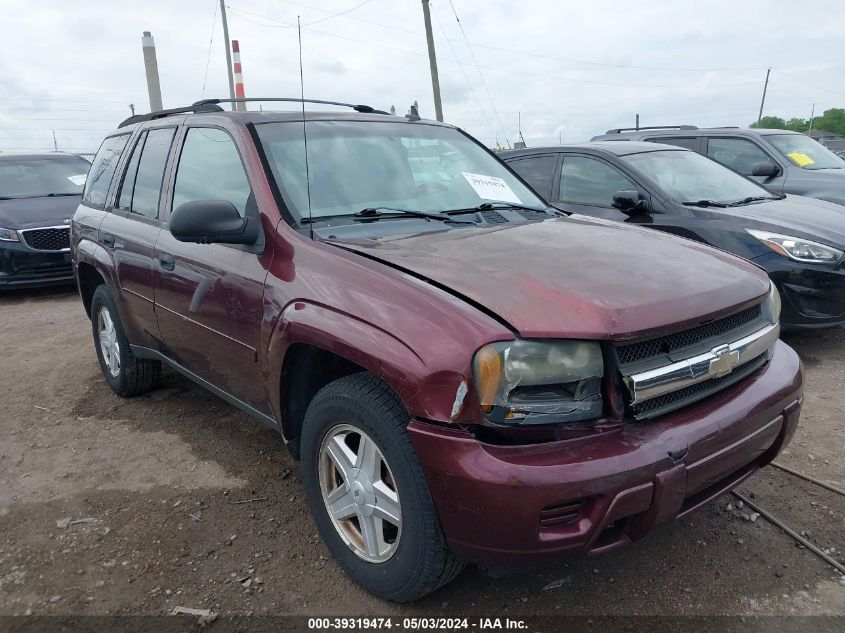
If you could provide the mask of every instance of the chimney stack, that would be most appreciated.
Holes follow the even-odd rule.
[[[238,40],[232,40],[233,64],[235,88],[235,97],[240,99],[245,98],[245,94],[241,60]],[[247,110],[245,102],[238,102],[236,105],[236,111],[244,112]]]
[[[154,39],[149,31],[143,31],[142,46],[148,91],[150,111],[159,111],[163,109],[158,70]]]

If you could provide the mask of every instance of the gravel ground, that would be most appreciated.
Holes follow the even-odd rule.
[[[726,495],[686,521],[668,525],[632,547],[606,556],[574,562],[557,569],[502,579],[491,578],[471,566],[453,583],[414,605],[397,606],[379,600],[350,583],[334,563],[317,535],[301,492],[298,465],[290,458],[280,438],[219,399],[168,370],[156,392],[124,401],[107,388],[97,365],[89,323],[72,288],[0,294],[1,398],[0,470],[0,615],[163,614],[176,606],[210,609],[222,615],[302,614],[369,615],[496,615],[500,616],[673,614],[678,615],[845,615],[845,578],[763,519],[747,520],[751,512]],[[842,413],[845,373],[845,328],[786,338],[801,354],[807,369],[805,411],[796,437],[779,461],[845,489],[845,424]],[[741,486],[741,490],[845,564],[845,498],[769,467]]]

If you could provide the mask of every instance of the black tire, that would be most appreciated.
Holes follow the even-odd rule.
[[[379,597],[396,602],[409,602],[420,598],[451,581],[464,568],[449,549],[442,531],[424,474],[406,432],[409,417],[397,395],[378,378],[370,373],[359,373],[336,380],[320,390],[309,405],[304,419],[301,441],[303,484],[309,506],[320,533],[332,555],[352,580]],[[376,443],[390,469],[401,504],[402,530],[395,552],[387,561],[378,563],[369,562],[357,555],[342,539],[329,514],[321,493],[319,471],[320,449],[326,435],[340,423],[356,427],[363,431]]]
[[[161,369],[161,361],[136,358],[131,350],[111,293],[105,285],[101,284],[96,289],[91,300],[91,320],[95,348],[102,373],[109,387],[118,394],[125,397],[137,396],[152,389],[159,381]],[[119,349],[120,366],[117,375],[113,374],[107,363],[101,348],[98,318],[101,310],[107,310],[113,324]]]

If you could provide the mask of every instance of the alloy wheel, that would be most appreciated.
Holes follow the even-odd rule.
[[[373,563],[384,563],[393,556],[398,546],[401,534],[401,504],[393,475],[383,454],[375,442],[363,431],[351,425],[341,424],[330,429],[322,441],[319,458],[319,483],[324,503],[335,528],[348,547],[359,557]]]
[[[120,352],[120,347],[114,322],[107,307],[104,306],[99,309],[97,316],[97,325],[99,342],[103,360],[112,377],[118,377],[121,371]]]

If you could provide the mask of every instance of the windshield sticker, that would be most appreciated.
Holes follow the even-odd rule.
[[[785,155],[790,159],[797,165],[800,167],[806,167],[815,164],[815,162],[810,156],[803,152],[797,151]]]
[[[67,176],[67,179],[75,185],[80,186],[85,184],[87,178],[87,174],[81,174],[79,175]]]
[[[515,193],[502,178],[465,172],[461,173],[479,197],[486,200],[508,202],[520,204],[522,202]]]

